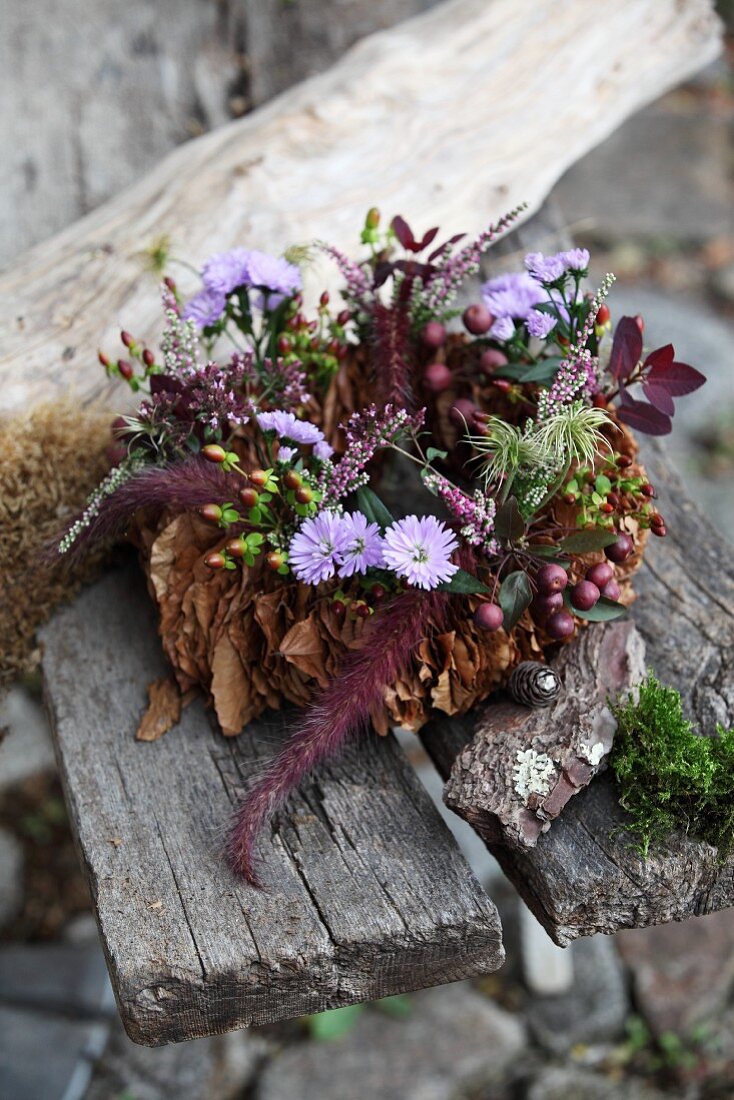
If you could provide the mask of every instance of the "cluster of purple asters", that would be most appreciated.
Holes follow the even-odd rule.
[[[256,417],[260,429],[264,432],[273,432],[279,439],[289,441],[285,445],[281,444],[278,456],[281,462],[287,462],[295,455],[296,451],[287,444],[291,443],[306,446],[313,446],[313,455],[322,462],[327,462],[335,452],[326,440],[323,433],[316,425],[298,418],[291,412],[278,410],[258,413]]]
[[[429,590],[450,579],[458,568],[450,559],[458,544],[457,539],[448,527],[433,516],[408,516],[391,524],[382,535],[378,524],[371,522],[360,512],[340,514],[332,511],[324,511],[306,520],[292,539],[289,548],[289,563],[296,577],[308,584],[315,585],[338,575],[341,579],[364,573],[371,567],[386,568],[415,587]]]
[[[530,335],[544,340],[556,326],[558,318],[537,308],[543,302],[553,302],[563,317],[569,315],[558,292],[558,285],[569,273],[579,280],[587,273],[590,258],[587,250],[577,248],[546,257],[540,252],[529,253],[524,260],[526,271],[498,276],[485,282],[482,287],[482,299],[495,319],[489,335],[498,340],[510,341],[515,333],[515,322],[524,322]]]
[[[204,263],[202,271],[203,288],[189,301],[184,311],[184,317],[201,329],[215,325],[223,316],[228,295],[241,288],[258,291],[259,295],[254,303],[261,308],[274,308],[287,296],[291,296],[302,288],[299,268],[282,257],[276,257],[258,250],[237,249],[213,255]]]

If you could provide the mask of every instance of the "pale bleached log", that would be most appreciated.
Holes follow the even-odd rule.
[[[409,215],[419,226],[438,222],[447,230],[475,231],[520,201],[535,209],[563,170],[615,129],[625,117],[710,60],[719,50],[720,28],[710,0],[619,0],[598,17],[584,0],[451,0],[433,11],[362,41],[326,73],[296,87],[252,115],[179,148],[140,182],[78,223],[20,257],[0,280],[0,374],[4,412],[72,390],[82,401],[108,397],[110,390],[94,359],[95,347],[111,340],[121,323],[143,338],[154,338],[158,317],[155,284],[141,262],[141,252],[163,234],[169,234],[176,254],[198,263],[210,252],[240,243],[275,251],[320,236],[352,251],[360,218],[371,203]]]

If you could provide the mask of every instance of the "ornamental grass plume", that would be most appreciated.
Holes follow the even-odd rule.
[[[373,625],[360,649],[347,656],[338,675],[314,699],[303,715],[299,715],[296,728],[236,813],[226,850],[233,869],[253,885],[259,885],[256,869],[255,845],[259,835],[288,797],[314,768],[334,758],[349,739],[367,728],[371,717],[382,705],[385,691],[409,665],[415,651],[432,629],[441,631],[449,597],[445,594],[413,590],[399,596],[372,620]]]

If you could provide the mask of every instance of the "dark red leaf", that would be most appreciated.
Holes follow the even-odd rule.
[[[672,423],[670,417],[645,402],[635,400],[628,397],[627,402],[618,408],[618,416],[625,423],[646,434],[655,435],[665,435],[670,433],[672,429]]]
[[[644,362],[643,366],[653,368],[669,365],[673,361],[675,352],[672,344],[668,344],[649,353]]]
[[[686,363],[672,362],[665,366],[654,366],[648,374],[648,380],[656,386],[664,389],[672,396],[682,396],[693,392],[702,386],[706,381],[706,376]]]
[[[653,406],[666,415],[673,416],[674,412],[674,402],[669,392],[661,386],[653,382],[647,381],[642,386],[645,395]]]
[[[415,240],[412,231],[407,223],[400,215],[396,215],[392,220],[391,227],[401,245],[407,249],[411,249],[415,244]]]
[[[438,227],[434,227],[426,232],[421,241],[417,243],[414,249],[416,252],[421,251],[430,245],[438,234]]]
[[[466,233],[460,233],[453,236],[448,240],[439,246],[429,255],[428,260],[429,263],[435,260],[439,256],[450,249],[453,245],[457,243],[465,237]]]
[[[640,360],[643,344],[642,335],[635,319],[627,316],[621,318],[615,331],[609,365],[609,370],[615,378],[627,378]]]

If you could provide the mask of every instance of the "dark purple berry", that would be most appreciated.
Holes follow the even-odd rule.
[[[538,571],[536,580],[539,592],[544,595],[562,591],[566,586],[568,582],[568,577],[566,571],[558,564],[549,563],[542,566]]]
[[[570,598],[572,606],[576,609],[582,611],[587,611],[594,607],[600,597],[600,591],[596,584],[589,580],[582,580],[572,587],[570,591]]]
[[[590,567],[586,572],[586,579],[596,585],[600,590],[611,581],[614,575],[614,567],[607,562],[598,562]]]
[[[454,426],[461,430],[472,429],[474,425],[474,417],[478,410],[477,406],[469,398],[459,398],[449,411],[449,418]]]
[[[531,604],[531,613],[536,620],[542,621],[555,612],[563,608],[563,594],[559,591],[544,595],[540,594],[536,594]]]
[[[549,636],[556,640],[561,640],[573,634],[575,629],[575,623],[572,615],[566,610],[559,610],[551,615],[545,625],[545,629]]]
[[[617,601],[621,593],[620,587],[616,580],[611,579],[600,590],[602,596],[607,599]]]
[[[433,393],[440,393],[448,389],[452,383],[452,374],[448,367],[442,363],[436,362],[429,365],[426,369],[423,376],[423,382],[426,389]]]
[[[475,304],[469,306],[463,313],[462,318],[464,325],[469,332],[474,335],[483,335],[490,329],[494,321],[494,317],[486,306],[482,304]]]
[[[433,349],[437,349],[443,346],[446,338],[446,327],[438,321],[433,320],[427,323],[423,329],[421,335],[422,342],[429,348]]]
[[[508,362],[507,356],[498,349],[488,348],[482,354],[480,358],[480,369],[489,375],[498,368],[505,366]]]
[[[498,630],[502,627],[504,618],[502,610],[497,604],[489,603],[484,602],[480,604],[475,612],[473,621],[476,627],[480,629],[493,632]]]
[[[634,545],[630,536],[622,532],[615,542],[605,548],[604,552],[606,557],[611,561],[618,564],[624,562],[632,552]]]

